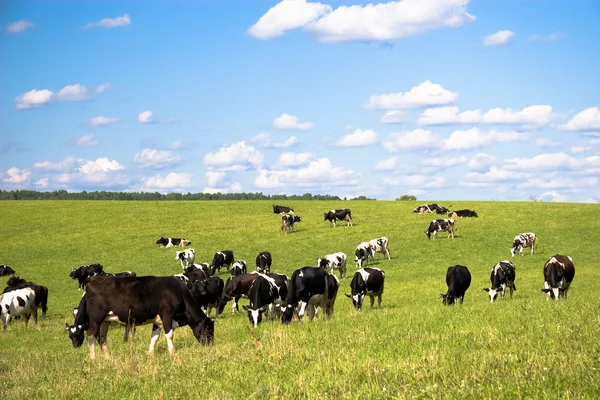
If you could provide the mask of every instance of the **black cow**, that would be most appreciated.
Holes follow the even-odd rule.
[[[282,307],[282,323],[290,323],[293,317],[295,310],[299,321],[301,321],[307,306],[310,305],[315,309],[320,306],[324,309],[325,303],[328,298],[327,272],[324,268],[307,266],[294,271],[291,277],[290,289],[284,305]],[[324,312],[325,316],[328,313]],[[312,320],[311,316],[308,317]]]
[[[23,279],[16,276],[12,276],[7,282],[7,286],[2,293],[6,293],[15,290],[22,289],[28,287],[34,290],[35,294],[35,306],[37,310],[41,305],[42,311],[42,318],[46,317],[47,310],[48,296],[48,288],[44,286],[38,285],[33,282],[28,282]]]
[[[259,272],[264,273],[268,273],[270,272],[270,268],[272,264],[272,258],[271,253],[267,251],[262,251],[264,252],[259,253],[257,257],[256,258],[256,270]]]
[[[301,222],[301,220],[300,216],[294,216],[290,214],[286,215],[283,215],[282,218],[281,233],[289,231],[291,228],[292,232],[294,229],[295,223],[300,222]]]
[[[188,240],[181,238],[165,238],[161,236],[156,242],[156,244],[161,245],[165,247],[172,247],[177,246],[184,247],[192,244],[192,242]]]
[[[233,263],[233,264],[230,271],[232,276],[244,274],[248,273],[247,272],[247,265],[245,261],[243,260],[238,260]]]
[[[197,281],[201,281],[206,280],[208,276],[203,269],[193,269],[188,271],[187,269],[185,270],[187,271],[182,274],[187,278],[187,283],[191,284]]]
[[[492,268],[490,278],[491,284],[491,288],[483,288],[484,291],[488,292],[490,298],[490,302],[494,302],[497,298],[498,293],[500,293],[503,300],[507,286],[510,291],[510,296],[512,299],[513,291],[516,291],[516,287],[514,283],[515,279],[515,266],[509,261],[505,260],[498,263]]]
[[[445,214],[449,212],[449,209],[445,207],[436,205],[435,209],[436,213],[441,215]]]
[[[15,271],[9,266],[5,265],[1,265],[0,268],[0,276],[5,276],[15,274]]]
[[[104,276],[96,276],[89,279],[86,284],[86,291],[80,302],[74,326],[67,326],[73,345],[78,348],[83,342],[84,331],[87,330],[88,344],[91,358],[95,358],[95,344],[97,340],[101,346],[104,354],[108,357],[108,351],[106,341],[109,323],[125,325],[140,325],[153,323],[149,352],[153,353],[155,344],[159,337],[161,328],[165,330],[165,334],[170,355],[175,351],[172,342],[175,329],[180,326],[189,325],[198,341],[203,344],[211,344],[214,339],[214,321],[207,317],[184,284],[175,277],[156,277],[152,276],[119,278]]]
[[[283,206],[273,205],[273,211],[275,214],[294,213],[294,210],[291,208]]]
[[[211,274],[216,273],[217,269],[220,274],[220,271],[223,266],[227,266],[227,271],[234,261],[234,255],[233,251],[229,250],[224,250],[216,253],[211,264]]]
[[[378,297],[378,307],[381,307],[381,297],[384,290],[384,285],[385,275],[384,271],[377,268],[361,268],[355,272],[355,275],[350,283],[351,295],[346,294],[347,297],[351,299],[356,310],[361,311],[365,295],[366,296],[370,296],[371,309],[374,305],[375,297]]]
[[[225,284],[220,304],[218,308],[218,314],[222,313],[226,304],[229,300],[233,300],[232,309],[232,314],[239,310],[238,303],[241,297],[248,298],[252,285],[259,273],[255,273],[245,274],[233,276],[228,279]]]
[[[425,233],[430,240],[432,232],[435,240],[437,237],[438,232],[448,231],[448,238],[454,238],[454,219],[439,219],[431,221],[429,226]]]
[[[73,268],[69,275],[71,279],[77,280],[79,285],[79,289],[83,288],[85,280],[89,277],[97,275],[104,275],[103,266],[97,263],[93,264],[81,266],[77,269]]]
[[[324,220],[330,221],[330,228],[333,223],[334,228],[336,225],[336,220],[347,220],[347,226],[352,226],[352,222],[351,211],[350,209],[340,209],[338,210],[331,210],[324,214]]]
[[[205,309],[205,313],[210,316],[212,307],[216,308],[216,316],[219,316],[219,308],[224,287],[224,282],[219,276],[214,276],[204,280],[189,281],[188,287],[198,305]]]
[[[449,211],[448,216],[453,218],[462,217],[478,217],[478,216],[475,210],[471,211],[472,210],[463,209],[465,210],[461,210],[450,212]]]
[[[439,298],[443,298],[443,305],[450,305],[455,304],[458,299],[462,305],[465,293],[469,287],[471,282],[471,274],[466,266],[458,265],[448,267],[446,278],[448,289],[446,294],[441,294]]]
[[[575,272],[575,268],[571,257],[557,254],[553,255],[555,256],[550,257],[544,266],[544,284],[545,288],[541,291],[547,294],[547,300],[551,299],[556,300],[563,295],[566,300],[569,287],[574,278]]]
[[[275,316],[275,312],[274,307],[281,307],[287,297],[289,288],[289,283],[287,277],[282,274],[256,274],[258,275],[254,281],[250,290],[249,297],[250,302],[248,306],[242,306],[247,312],[249,320],[256,328],[262,320],[262,314],[268,311],[272,320]]]

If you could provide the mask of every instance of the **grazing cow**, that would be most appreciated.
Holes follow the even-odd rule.
[[[375,297],[378,297],[378,307],[381,308],[381,297],[384,289],[385,271],[375,268],[361,268],[355,272],[355,275],[350,283],[351,295],[346,294],[347,297],[351,299],[353,305],[357,311],[361,311],[364,299],[365,296],[369,296],[370,298],[371,309],[374,305]]]
[[[42,311],[42,318],[46,317],[47,310],[48,296],[48,288],[44,286],[35,284],[34,282],[28,282],[23,279],[16,276],[12,276],[7,282],[7,287],[3,291],[3,293],[7,293],[15,290],[27,288],[31,288],[35,293],[35,304],[37,310],[41,305]]]
[[[5,331],[11,318],[17,316],[24,316],[25,326],[27,326],[30,317],[33,313],[34,323],[37,326],[38,321],[37,316],[37,307],[35,303],[35,292],[32,288],[26,287],[24,288],[15,290],[4,293],[0,296],[0,318],[3,323],[3,328]]]
[[[334,309],[335,300],[336,300],[339,287],[339,279],[335,275],[331,275],[327,274],[327,299],[323,301],[322,307],[324,311],[325,316],[329,318],[333,315]],[[318,303],[309,303],[306,308],[306,312],[309,317],[309,320],[312,321],[317,314],[317,308],[321,304],[317,302]]]
[[[471,211],[472,210],[463,209],[465,210],[461,210],[450,212],[449,211],[448,216],[453,218],[464,217],[478,217],[477,213],[475,210]]]
[[[179,260],[181,264],[183,270],[184,270],[189,266],[193,264],[195,259],[195,253],[194,249],[188,249],[181,251],[177,251],[176,254],[175,260]]]
[[[294,210],[291,208],[283,206],[273,205],[273,211],[275,214],[294,213]]]
[[[388,256],[388,260],[391,260],[389,249],[389,242],[387,237],[383,236],[372,240],[369,242],[371,250],[373,261],[376,253],[381,253],[385,256],[386,255]]]
[[[548,259],[544,266],[544,279],[545,279],[543,292],[547,294],[547,301],[551,298],[556,301],[561,296],[567,297],[568,289],[574,278],[575,272],[575,268],[571,257],[557,254],[556,254]]]
[[[432,213],[432,211],[429,207],[428,205],[419,205],[421,206],[417,206],[413,211],[413,213],[418,214],[423,214]]]
[[[257,271],[252,273],[233,276],[227,279],[223,291],[223,293],[219,307],[217,308],[218,314],[222,313],[226,304],[229,300],[233,300],[232,307],[232,314],[239,310],[238,303],[241,297],[248,298],[252,284],[258,275]]]
[[[500,293],[503,300],[507,286],[510,290],[510,296],[512,299],[513,291],[517,291],[514,283],[515,279],[515,266],[509,261],[505,260],[498,263],[492,268],[490,277],[491,287],[482,289],[488,293],[490,298],[490,302],[494,302],[497,298],[498,293]]]
[[[283,215],[282,218],[281,232],[286,232],[290,230],[294,231],[294,227],[296,222],[302,222],[300,216],[294,216],[290,214],[286,215]]]
[[[207,277],[212,275],[212,271],[209,264],[207,263],[201,263],[199,264],[193,264],[184,269],[184,273],[188,273],[196,270],[200,270],[204,272]]]
[[[455,232],[454,223],[454,219],[437,219],[431,221],[429,227],[424,233],[427,235],[428,239],[431,239],[431,235],[433,232],[434,241],[437,237],[438,232],[442,232],[447,231],[448,233],[448,238],[454,238],[454,230]]]
[[[458,265],[448,267],[446,278],[448,289],[446,294],[440,294],[439,298],[443,298],[443,305],[450,305],[455,304],[458,299],[462,305],[465,293],[469,287],[471,282],[471,274],[466,266]]]
[[[347,226],[352,226],[352,222],[351,211],[350,209],[340,209],[338,210],[331,210],[324,214],[324,220],[330,221],[330,228],[333,223],[334,228],[336,225],[336,221],[341,220],[347,220]]]
[[[516,252],[522,257],[524,248],[529,247],[531,248],[531,255],[535,254],[534,253],[534,249],[536,245],[536,237],[535,233],[530,232],[526,233],[522,233],[516,236],[515,236],[513,244],[510,250],[512,256],[514,257]]]
[[[279,275],[280,279],[264,274],[258,274],[252,285],[249,295],[250,304],[242,308],[247,311],[249,320],[255,328],[262,320],[262,314],[268,310],[271,318],[274,316],[274,309],[275,304],[280,307],[287,297],[289,287],[287,277],[282,274],[272,274]]]
[[[15,271],[9,266],[5,265],[1,265],[0,268],[0,276],[5,276],[15,274]]]
[[[345,253],[341,252],[331,254],[327,255],[322,258],[317,259],[317,266],[324,269],[329,273],[333,274],[334,270],[339,270],[340,278],[346,277],[346,265],[347,257]]]
[[[247,265],[245,261],[243,260],[238,260],[233,263],[233,264],[230,271],[232,276],[244,274],[248,273],[247,272]]]
[[[203,271],[205,270],[197,269],[193,269],[195,270],[188,271],[182,274],[188,278],[188,283],[190,284],[196,281],[202,281],[206,279],[207,279],[208,275]]]
[[[160,335],[161,328],[164,329],[169,352],[172,356],[174,349],[172,341],[175,329],[180,326],[189,325],[198,341],[203,344],[211,344],[214,339],[214,322],[206,316],[187,288],[179,279],[172,277],[157,277],[151,276],[120,278],[97,276],[88,280],[85,293],[80,302],[74,325],[67,327],[74,346],[79,347],[83,342],[84,331],[87,330],[88,343],[91,359],[95,358],[95,346],[96,340],[101,345],[104,355],[108,357],[108,350],[106,342],[108,327],[111,322],[123,325],[140,325],[153,323],[149,353],[153,353],[155,344]]]
[[[165,238],[161,236],[156,242],[156,244],[161,245],[165,247],[172,247],[177,246],[184,247],[192,244],[192,242],[185,239],[179,238]]]
[[[270,272],[270,268],[272,264],[272,258],[271,253],[267,251],[262,251],[264,252],[259,253],[257,257],[256,258],[256,271],[260,272],[261,273],[268,273]]]
[[[301,321],[308,305],[312,305],[315,310],[318,307],[324,308],[327,299],[329,298],[328,293],[328,275],[324,268],[307,266],[296,270],[292,273],[290,288],[285,303],[282,307],[282,323],[290,323],[295,310],[299,321]],[[310,320],[315,316],[308,315]],[[324,312],[325,316],[328,313]]]
[[[85,280],[89,277],[97,275],[103,275],[104,273],[102,264],[93,264],[81,266],[77,269],[73,268],[69,275],[71,279],[77,280],[79,285],[79,289],[83,288]]]
[[[212,274],[216,273],[217,269],[220,274],[220,271],[223,266],[227,266],[227,270],[229,270],[229,267],[233,264],[234,260],[234,255],[233,251],[229,250],[223,250],[215,253],[211,266]]]
[[[197,303],[204,309],[206,314],[210,316],[213,306],[216,310],[216,316],[219,316],[219,308],[224,287],[224,282],[219,276],[214,276],[204,280],[189,281],[188,287]]]
[[[355,251],[355,260],[356,268],[362,268],[363,264],[367,266],[369,257],[373,258],[373,253],[369,242],[361,242],[357,247]]]

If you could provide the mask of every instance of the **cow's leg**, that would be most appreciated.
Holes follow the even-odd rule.
[[[163,318],[163,327],[165,331],[165,335],[167,343],[169,353],[172,355],[174,354],[174,347],[173,343],[174,331],[177,326],[176,322],[167,320],[165,323]]]
[[[370,300],[370,305],[372,309],[374,306],[375,299],[374,296],[369,296]]]
[[[159,338],[161,330],[160,326],[153,324],[152,329],[152,334],[149,349],[148,353],[153,354],[155,345],[157,341]]]
[[[31,313],[28,314],[24,315],[23,314],[24,324],[26,328],[28,326],[28,322],[31,316]]]
[[[95,359],[95,349],[96,337],[93,335],[88,334],[88,346],[90,353],[90,357],[91,359]]]
[[[109,326],[109,323],[105,322],[103,322],[100,326],[99,332],[98,335],[98,342],[100,345],[105,358],[109,358],[109,354],[107,346],[107,334]]]
[[[547,289],[545,290],[550,289],[550,287],[547,281],[544,282],[544,288]],[[551,294],[549,290],[546,294],[547,298],[547,301],[550,300]]]
[[[378,296],[378,308],[381,308],[382,295],[381,292]]]

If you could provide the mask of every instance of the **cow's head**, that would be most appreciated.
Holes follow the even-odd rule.
[[[547,294],[549,300],[550,299],[557,300],[560,296],[564,296],[565,289],[561,287],[556,287],[552,288],[547,288],[541,289],[541,291]]]
[[[490,288],[483,288],[483,291],[486,291],[488,294],[490,298],[490,302],[494,302],[497,298],[499,293],[500,294],[503,295],[503,288],[496,289]]]
[[[73,268],[69,275],[69,277],[73,279],[77,279],[78,274],[79,270],[80,269],[77,269]]]
[[[429,239],[431,239],[431,231],[428,229],[425,231],[424,232],[428,238]]]
[[[359,293],[353,295],[345,294],[345,296],[351,299],[353,305],[357,311],[361,311],[365,295],[363,293]]]
[[[291,323],[295,311],[295,307],[290,304],[288,304],[286,305],[281,306],[281,321],[284,325],[285,324]]]
[[[65,323],[66,328],[65,329],[68,333],[74,347],[77,348],[83,345],[84,337],[85,330],[84,330],[82,325],[70,325],[67,323]]]
[[[165,242],[165,238],[161,236],[156,242],[156,244],[160,244],[159,245],[164,243]]]
[[[326,270],[328,269],[329,265],[329,260],[325,259],[323,259],[319,258],[317,261],[317,266]]]
[[[257,309],[253,309],[248,306],[243,306],[243,309],[247,311],[248,316],[249,320],[253,325],[254,327],[258,327],[256,326],[261,323],[262,319],[262,314],[267,311],[267,307],[265,306],[262,307]]]
[[[522,251],[523,245],[520,240],[515,240],[510,250],[512,256],[514,257],[515,255],[515,253],[519,252],[520,253]]]
[[[439,299],[441,298],[444,305],[452,305],[456,303],[457,299],[457,297],[451,294],[439,294],[441,295],[437,298]]]
[[[294,223],[295,222],[301,222],[301,220],[300,216],[293,216]]]
[[[214,319],[206,317],[205,319],[198,323],[194,324],[194,326],[190,323],[194,335],[198,342],[205,345],[214,343]]]

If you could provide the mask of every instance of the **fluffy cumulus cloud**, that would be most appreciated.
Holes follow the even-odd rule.
[[[391,134],[383,140],[382,144],[385,149],[391,152],[396,152],[428,149],[438,147],[441,140],[430,131],[421,129],[416,129],[412,131],[408,131],[396,132]]]
[[[27,182],[31,173],[31,171],[27,169],[20,169],[15,167],[11,167],[5,172],[2,177],[2,182],[8,184],[22,184]]]
[[[492,130],[490,131],[482,131],[477,128],[472,128],[463,132],[462,130],[452,132],[449,138],[444,141],[444,148],[448,150],[464,150],[482,147],[495,143],[500,143],[520,141],[526,140],[528,136],[526,134],[512,131],[500,132]]]
[[[539,195],[538,198],[541,201],[561,202],[565,202],[567,199],[566,195],[560,193],[556,191],[548,191]]]
[[[598,185],[598,178],[596,177],[579,179],[575,179],[564,177],[555,177],[548,179],[536,178],[532,178],[518,185],[519,188],[531,188],[547,190],[552,189],[566,189],[592,187]]]
[[[71,170],[75,168],[78,164],[78,159],[74,157],[68,157],[58,162],[44,161],[39,161],[34,163],[33,167],[35,170],[47,172],[66,172]]]
[[[404,122],[408,119],[405,111],[401,110],[389,110],[384,113],[380,119],[381,123],[392,124],[396,124]]]
[[[113,18],[104,18],[96,22],[91,22],[85,25],[84,29],[94,28],[97,27],[101,28],[110,29],[129,25],[131,22],[129,14],[125,13],[124,15]]]
[[[559,126],[560,129],[571,131],[591,131],[600,129],[600,109],[597,107],[590,107],[580,112],[574,116],[571,120],[566,123]]]
[[[511,170],[526,171],[558,171],[569,170],[574,171],[580,174],[589,174],[591,175],[600,173],[600,156],[597,155],[581,158],[574,157],[562,152],[558,153],[553,153],[543,154],[530,158],[519,158],[507,159],[505,163],[504,168]]]
[[[446,181],[444,177],[417,174],[415,175],[394,176],[382,178],[381,183],[385,186],[399,186],[414,190],[421,190],[433,188],[439,189],[446,185]]]
[[[422,165],[432,167],[440,168],[445,167],[449,167],[466,163],[470,160],[464,155],[459,157],[450,157],[430,158],[422,160]]]
[[[6,25],[5,30],[6,33],[11,34],[20,33],[24,31],[32,28],[35,27],[35,24],[29,21],[24,20],[20,20]]]
[[[170,167],[175,165],[179,163],[181,159],[179,156],[175,155],[169,150],[161,150],[151,149],[145,148],[141,152],[134,155],[134,162],[144,168],[161,169]]]
[[[120,121],[120,118],[102,116],[98,116],[93,118],[88,122],[90,126],[98,127],[107,126],[115,123]]]
[[[283,0],[271,8],[252,26],[248,29],[248,33],[252,36],[261,39],[272,39],[283,35],[285,31],[301,27],[315,20],[321,16],[332,11],[331,6],[315,2],[309,2],[305,0]]]
[[[63,173],[53,179],[54,183],[65,185],[75,185],[79,184],[109,187],[119,185],[127,184],[130,179],[124,172],[125,167],[115,160],[110,160],[104,156],[95,160],[78,159],[77,166],[72,171]]]
[[[398,157],[395,156],[388,159],[378,162],[374,168],[375,170],[380,171],[390,171],[394,170],[398,168]]]
[[[53,98],[53,92],[49,90],[45,89],[38,90],[34,89],[24,93],[15,97],[16,109],[21,110],[41,107],[49,103]]]
[[[306,130],[310,129],[314,127],[314,123],[310,122],[300,122],[298,117],[284,113],[282,115],[274,119],[273,124],[274,127],[281,130]]]
[[[496,166],[491,166],[487,172],[470,172],[465,175],[461,184],[464,186],[477,186],[477,184],[491,185],[496,182],[515,181],[519,181],[530,176],[526,173],[517,174],[513,171],[503,169]]]
[[[283,169],[305,165],[310,161],[316,158],[313,153],[305,152],[299,153],[287,152],[283,152],[280,156],[276,162],[272,167],[274,169]]]
[[[401,92],[385,94],[377,94],[370,97],[365,107],[371,109],[385,109],[389,110],[396,109],[406,109],[434,105],[443,105],[455,102],[458,98],[458,93],[449,91],[440,85],[427,80],[412,88],[407,92]]]
[[[483,38],[483,46],[494,46],[507,44],[514,36],[514,32],[507,30],[502,30],[492,34],[488,35]]]
[[[286,148],[294,146],[299,142],[296,136],[291,136],[283,142],[273,142],[270,137],[268,133],[260,133],[251,139],[251,142],[255,142],[259,144],[265,148]]]
[[[491,166],[499,163],[499,161],[496,157],[489,154],[483,153],[478,153],[470,159],[467,164],[470,169],[476,171],[480,171],[488,169]]]
[[[210,168],[227,171],[239,171],[251,168],[257,168],[262,165],[264,156],[251,145],[246,144],[244,140],[230,145],[226,145],[221,147],[218,152],[213,153],[211,152],[206,154],[203,159],[205,165]]]
[[[150,123],[154,122],[153,121],[152,116],[152,111],[148,110],[141,112],[138,115],[138,121],[143,124]]]
[[[322,159],[312,160],[304,167],[297,169],[272,170],[262,169],[259,170],[259,175],[254,182],[255,187],[262,189],[271,189],[284,188],[287,190],[292,190],[296,188],[328,188],[334,186],[354,186],[359,184],[361,176],[359,173],[351,170],[333,166],[331,162],[328,158],[320,158]]]
[[[356,147],[365,146],[373,144],[377,142],[377,137],[376,133],[372,130],[364,130],[358,129],[353,133],[345,135],[336,142],[336,146],[345,147]]]
[[[141,179],[141,185],[135,186],[130,189],[137,191],[139,190],[147,192],[159,192],[163,193],[174,192],[181,192],[192,187],[193,184],[192,175],[187,173],[180,173],[172,172],[164,176],[159,174],[149,177]]]
[[[510,124],[523,125],[529,127],[539,127],[547,125],[554,117],[551,106],[545,105],[535,105],[519,110],[495,108],[483,113],[479,110],[473,110],[460,112],[458,107],[453,106],[432,108],[426,110],[418,117],[417,123],[423,125],[458,124]]]
[[[94,134],[92,133],[88,133],[90,134],[86,134],[76,137],[74,140],[74,142],[77,146],[82,147],[92,147],[98,144],[98,142],[95,138]]]
[[[92,98],[92,92],[86,87],[80,84],[76,84],[72,85],[68,85],[55,92],[47,89],[34,89],[19,95],[14,98],[15,106],[16,110],[24,110],[42,107],[54,101],[77,101],[88,100]],[[94,91],[98,94],[110,89],[111,85],[110,83],[106,83],[97,87]]]

